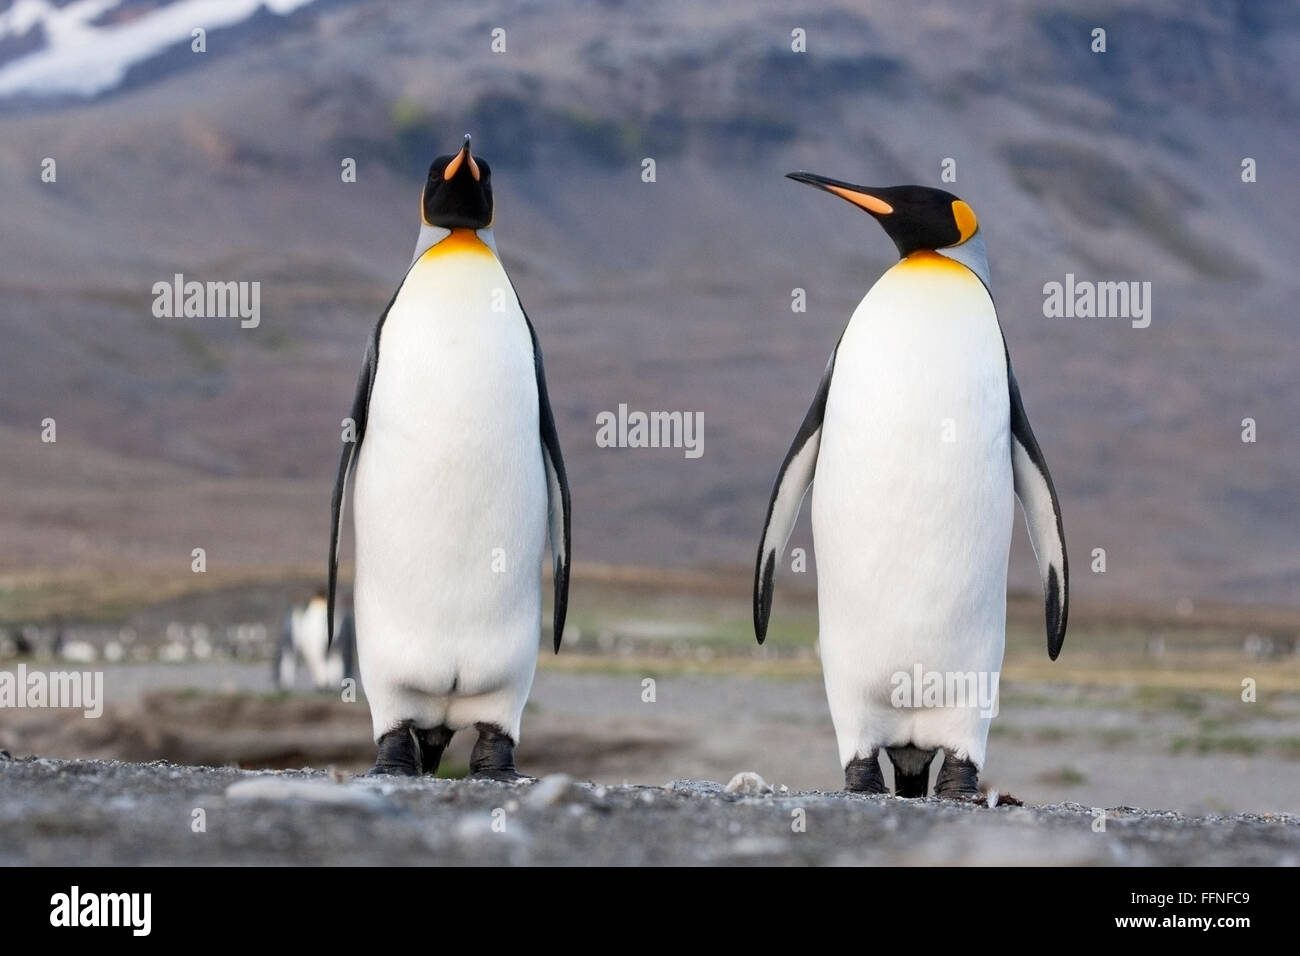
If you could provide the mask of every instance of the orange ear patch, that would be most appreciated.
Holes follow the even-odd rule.
[[[955,222],[960,232],[960,240],[958,244],[963,243],[970,239],[978,228],[978,221],[972,208],[962,200],[955,200],[952,204],[952,210]]]
[[[833,185],[826,185],[824,188],[854,204],[868,211],[881,215],[887,215],[893,213],[894,209],[889,203],[867,193],[859,192]]]

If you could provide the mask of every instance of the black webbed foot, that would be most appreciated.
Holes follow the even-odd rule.
[[[419,776],[421,772],[421,745],[412,721],[406,721],[381,736],[377,743],[377,754],[374,766],[367,772],[367,776],[387,775],[406,776]]]
[[[471,777],[510,782],[525,779],[516,770],[514,764],[515,741],[495,725],[480,723],[475,725],[479,735],[471,754],[470,763]]]
[[[845,766],[845,787],[846,791],[878,794],[887,792],[879,762],[879,750],[874,750],[866,757],[856,757]]]
[[[959,758],[951,751],[945,749],[943,762],[935,782],[934,795],[945,799],[975,801],[983,799],[978,787],[978,768],[968,759]]]

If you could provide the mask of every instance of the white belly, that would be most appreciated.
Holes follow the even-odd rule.
[[[366,433],[355,472],[356,565],[355,608],[359,663],[377,737],[406,718],[425,728],[445,723],[456,729],[479,722],[494,723],[518,740],[519,718],[532,681],[540,635],[540,572],[547,518],[547,495],[539,434],[537,388],[530,335],[507,276],[494,256],[469,247],[426,254],[409,274],[383,326]]]
[[[817,557],[821,656],[842,763],[886,745],[948,746],[982,765],[989,721],[977,708],[899,709],[891,698],[897,673],[928,672],[998,672],[1004,646],[1006,573],[1013,512],[1013,490],[1009,443],[1009,404],[1004,347],[991,300],[974,274],[947,260],[921,258],[902,262],[884,275],[857,307],[840,344],[828,398],[813,490],[812,517]]]

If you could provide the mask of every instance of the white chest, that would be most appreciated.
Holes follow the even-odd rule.
[[[906,260],[884,275],[857,307],[839,346],[826,412],[816,484],[840,467],[858,469],[859,480],[916,485],[939,481],[960,481],[968,469],[1003,462],[1009,483],[1009,405],[1004,348],[993,305],[979,280],[965,268],[935,255],[917,262]]]
[[[412,269],[387,316],[381,334],[377,375],[371,395],[366,444],[399,441],[436,455],[440,448],[454,448],[460,458],[507,448],[511,442],[538,445],[537,400],[533,348],[523,314],[503,267],[485,248],[467,245],[466,249],[431,250]]]

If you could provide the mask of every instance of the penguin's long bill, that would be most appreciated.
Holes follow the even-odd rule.
[[[787,178],[817,187],[840,197],[878,216],[889,215],[894,212],[893,206],[874,195],[870,187],[862,187],[804,172],[788,173]]]
[[[754,616],[756,639],[763,643],[770,619],[775,573],[809,487],[818,570],[819,642],[827,694],[848,790],[885,791],[878,753],[884,748],[893,762],[898,796],[925,796],[934,755],[944,752],[934,793],[963,799],[978,798],[977,775],[984,762],[1005,642],[1006,582],[1014,495],[1022,505],[1043,583],[1048,654],[1055,660],[1064,640],[1068,607],[1068,568],[1059,503],[1042,452],[1029,425],[990,291],[989,268],[977,217],[968,203],[947,191],[921,186],[869,187],[798,171],[788,178],[826,191],[869,213],[893,240],[900,258],[863,297],[837,344],[773,487],[755,567]],[[936,679],[944,691],[937,706],[925,695]]]
[[[473,774],[514,780],[514,752],[537,661],[542,609],[540,565],[549,536],[554,572],[553,643],[560,648],[566,619],[570,557],[570,495],[538,339],[498,256],[492,230],[495,212],[488,161],[474,155],[468,134],[457,152],[433,160],[420,196],[420,232],[409,269],[371,334],[351,410],[356,436],[342,448],[332,500],[327,633],[333,633],[339,535],[348,482],[352,477],[356,555],[354,610],[357,652],[378,751],[373,773],[433,774],[454,731],[471,728],[479,735],[469,763]]]

